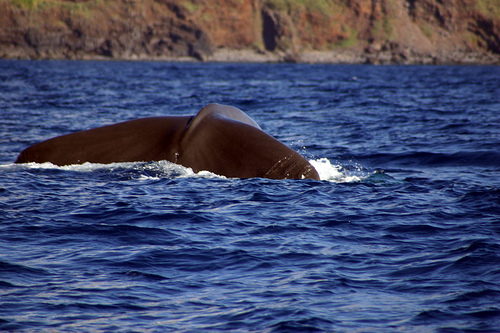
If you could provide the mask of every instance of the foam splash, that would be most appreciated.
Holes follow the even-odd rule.
[[[192,168],[183,166],[175,163],[163,160],[165,161],[153,162],[147,164],[153,170],[160,173],[159,178],[165,178],[163,177],[172,178],[204,178],[209,179],[213,178],[226,179],[226,177],[207,171],[202,170],[198,172],[194,172]],[[141,179],[144,179],[144,174]]]
[[[20,164],[11,164],[10,167],[21,167],[30,169],[51,170],[63,170],[67,171],[88,172],[92,172],[98,170],[112,170],[116,168],[128,168],[132,167],[135,163],[131,162],[113,163],[108,164],[94,163],[86,162],[82,164],[78,164],[59,166],[54,164],[50,162],[39,163],[33,162],[28,163]]]
[[[356,182],[361,180],[360,176],[350,174],[344,170],[342,166],[338,165],[334,165],[326,158],[321,158],[316,160],[308,160],[311,164],[317,171],[319,175],[321,180],[340,183],[347,182]]]
[[[59,166],[53,164],[49,162],[41,163],[14,164],[2,165],[0,168],[11,169],[25,168],[32,169],[60,170],[80,172],[110,172],[118,174],[126,174],[128,178],[133,178],[141,180],[146,180],[168,178],[172,179],[177,178],[183,178],[228,179],[226,177],[207,171],[194,172],[192,168],[185,167],[168,161],[159,161],[157,162],[127,162],[104,164],[87,162],[82,164]],[[308,160],[317,171],[321,179],[319,180],[340,183],[361,181],[362,177],[359,176],[339,165],[332,164],[328,158],[322,158],[314,160]]]
[[[192,168],[188,168],[165,160],[164,161],[146,162],[121,162],[105,164],[86,162],[82,164],[78,164],[59,166],[49,162],[39,163],[11,164],[3,165],[6,169],[14,169],[23,168],[43,170],[59,170],[79,172],[110,172],[119,174],[124,173],[129,174],[130,178],[135,178],[141,180],[145,180],[167,178],[218,178],[223,179],[227,178],[207,171],[194,172]]]

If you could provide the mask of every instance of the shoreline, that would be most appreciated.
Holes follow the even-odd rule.
[[[399,52],[384,51],[376,52],[370,52],[347,50],[317,51],[313,50],[293,53],[289,52],[273,52],[250,49],[241,49],[219,48],[210,55],[200,58],[188,56],[151,56],[143,54],[137,55],[109,57],[100,55],[86,54],[77,57],[73,56],[69,57],[55,52],[52,57],[36,56],[30,56],[21,52],[11,57],[2,57],[3,60],[61,60],[134,61],[154,61],[216,63],[289,63],[320,64],[354,64],[391,65],[500,65],[500,55],[490,53],[468,52],[444,52],[440,54],[416,54],[410,50]]]
[[[468,52],[451,52],[439,54],[417,54],[409,50],[398,52],[385,51],[375,52],[358,52],[351,50],[313,51],[306,51],[294,53],[286,52],[269,52],[247,49],[240,50],[228,49],[219,49],[202,61],[211,62],[236,62],[259,63],[265,62],[272,63],[298,63],[321,64],[363,64],[386,65],[493,65],[500,65],[500,55],[488,53]]]
[[[500,65],[500,15],[491,6],[479,7],[471,3],[444,3],[439,0],[427,0],[423,2],[379,1],[323,1],[321,6],[302,6],[296,1],[277,1],[287,6],[278,6],[277,2],[248,0],[224,2],[211,1],[147,0],[141,1],[118,0],[114,2],[37,0],[33,1],[0,1],[0,13],[4,19],[0,21],[0,59],[126,60],[192,62],[351,64],[437,64]]]

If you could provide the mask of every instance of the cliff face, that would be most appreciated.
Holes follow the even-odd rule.
[[[405,63],[500,63],[500,0],[184,0],[119,0],[113,1],[91,0],[0,0],[0,58],[60,58],[175,59],[186,57],[202,60],[216,60],[223,50],[250,50],[257,55],[268,55],[264,59],[292,61],[309,61],[320,60],[336,62]],[[337,54],[347,54],[349,57],[339,58]],[[313,57],[319,50],[323,57]]]
[[[173,1],[124,1],[29,1],[21,2],[4,1],[0,2],[0,16],[4,18],[0,23],[0,57],[41,58],[92,58],[100,56],[114,58],[154,57],[169,56],[173,57],[186,56],[201,58],[206,54],[212,52],[208,35],[194,23],[186,19],[182,11]]]

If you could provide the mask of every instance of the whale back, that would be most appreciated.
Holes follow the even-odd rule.
[[[141,161],[164,160],[174,161],[178,141],[186,127],[192,117],[185,116],[183,117],[154,117],[138,119],[64,135],[35,144],[23,150],[17,158],[16,163],[38,162],[36,163],[50,162],[56,165],[64,165],[79,164],[87,162],[97,163],[130,162]]]
[[[245,113],[239,109],[232,106],[227,105],[223,105],[215,103],[211,103],[206,106],[200,110],[196,116],[191,120],[188,126],[192,128],[196,128],[201,122],[205,121],[206,118],[210,118],[212,116],[218,116],[237,121],[247,124],[261,130],[261,127],[250,117]]]
[[[317,172],[301,155],[261,130],[258,124],[242,111],[234,107],[216,104],[210,104],[204,108],[194,117],[185,116],[175,117],[153,117],[134,120],[60,136],[32,145],[21,152],[15,163],[42,162],[50,162],[57,165],[81,164],[86,162],[101,163],[151,161],[167,160],[191,168],[196,172],[206,170],[223,176],[245,178],[257,177],[283,179],[288,178],[308,178],[320,180]]]
[[[210,104],[198,113],[184,133],[179,146],[178,163],[186,166],[188,165],[195,171],[207,170],[222,175],[230,177],[250,178],[255,177],[282,179],[293,178],[306,178],[319,179],[317,172],[306,159],[296,152],[261,130],[254,120],[237,108],[215,104]]]

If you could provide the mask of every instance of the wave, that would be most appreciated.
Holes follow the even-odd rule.
[[[340,183],[347,182],[358,182],[362,180],[361,176],[351,173],[351,171],[347,171],[344,167],[340,165],[336,165],[332,164],[330,160],[326,158],[322,158],[314,160],[309,160],[309,161],[317,171],[319,175],[321,180]],[[362,169],[358,168],[359,169],[355,171],[360,171]]]
[[[0,171],[38,170],[82,172],[97,173],[111,173],[122,176],[127,179],[137,179],[141,180],[189,178],[220,179],[227,179],[227,177],[223,176],[207,171],[194,172],[191,168],[180,165],[164,160],[165,161],[143,162],[127,162],[104,164],[87,162],[82,164],[74,165],[58,166],[48,162],[43,163],[9,164],[0,165]],[[325,181],[337,183],[358,182],[367,177],[362,167],[357,167],[353,168],[333,163],[327,158],[311,159],[309,161],[318,172],[321,181]]]
[[[50,162],[40,163],[10,164],[0,165],[0,170],[12,171],[25,170],[69,171],[73,172],[92,173],[113,173],[119,175],[123,175],[127,178],[143,180],[168,178],[166,179],[183,178],[220,178],[225,179],[226,177],[215,174],[208,171],[202,171],[195,173],[192,169],[167,161],[156,161],[154,162],[123,162],[104,164],[87,162],[82,164],[78,164],[61,166],[56,165]]]
[[[477,166],[496,167],[500,166],[500,152],[489,150],[482,151],[463,151],[451,153],[433,152],[417,151],[399,154],[385,153],[379,153],[368,155],[364,155],[356,156],[357,159],[364,160],[369,160],[373,163],[376,163],[384,165],[408,165],[431,166]]]

